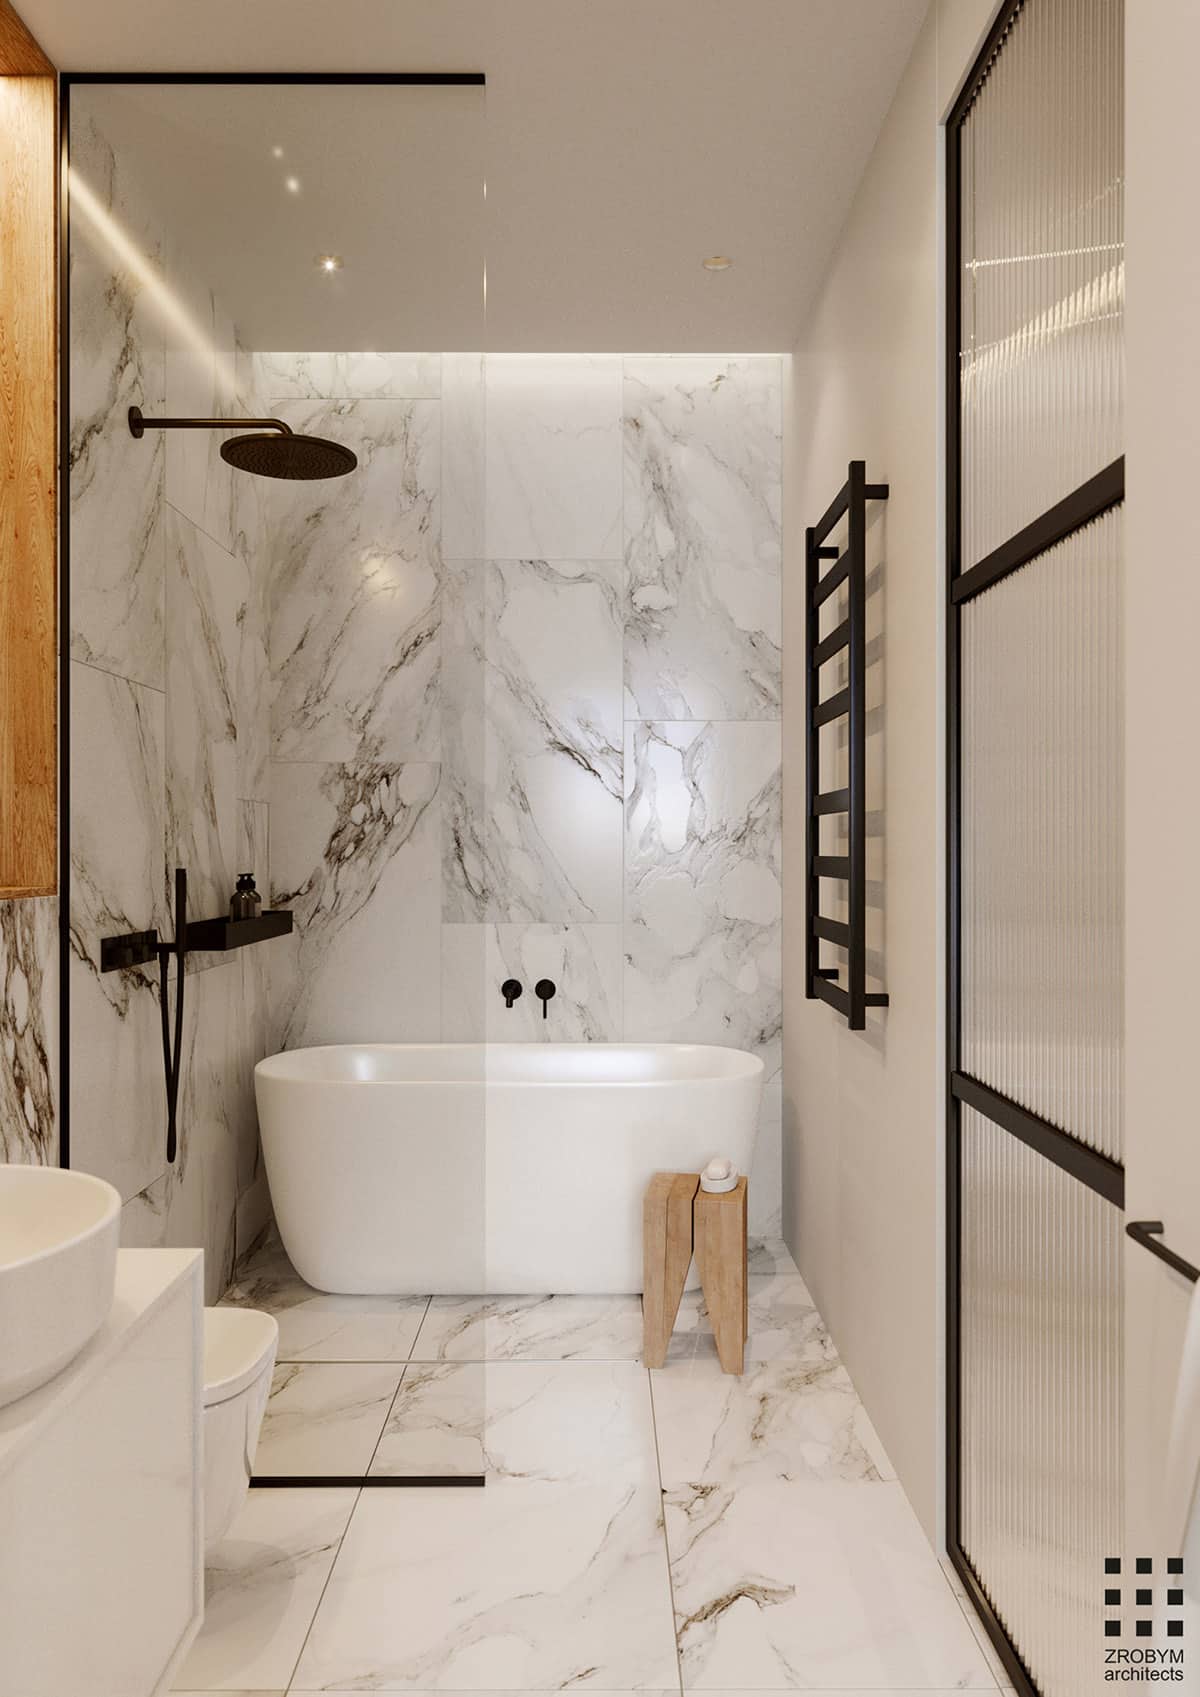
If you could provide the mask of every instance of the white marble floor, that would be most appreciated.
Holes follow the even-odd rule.
[[[748,1371],[738,1380],[721,1374],[701,1298],[687,1296],[666,1367],[649,1373],[640,1366],[640,1298],[368,1299],[323,1296],[303,1284],[275,1245],[250,1260],[225,1300],[270,1308],[281,1321],[280,1358],[257,1461],[260,1475],[487,1473],[487,1488],[257,1489],[209,1565],[206,1621],[176,1688],[198,1694],[533,1693],[585,1686],[597,1694],[792,1691],[853,1697],[993,1691],[1007,1682],[952,1573],[933,1554],[785,1246],[763,1243],[753,1254]]]

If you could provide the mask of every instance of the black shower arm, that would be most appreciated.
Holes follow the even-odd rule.
[[[200,429],[244,430],[248,428],[269,429],[289,436],[293,434],[290,425],[276,418],[146,418],[138,406],[130,406],[128,413],[128,422],[131,435],[140,439],[146,428],[163,429],[185,428]]]

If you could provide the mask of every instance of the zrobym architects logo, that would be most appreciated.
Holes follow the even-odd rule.
[[[1136,1557],[1132,1562],[1109,1556],[1104,1561],[1104,1594],[1105,1680],[1111,1682],[1181,1682],[1185,1679],[1183,1561],[1179,1556],[1160,1560],[1157,1574],[1153,1557]]]

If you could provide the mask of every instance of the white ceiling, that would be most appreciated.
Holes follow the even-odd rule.
[[[204,0],[17,0],[23,16],[60,69],[122,71],[300,71],[483,70],[487,76],[485,129],[487,309],[485,347],[520,350],[776,350],[792,346],[918,30],[927,0]],[[412,217],[429,217],[431,199],[406,188],[385,218],[378,208],[404,137],[381,122],[331,121],[326,90],[311,108],[325,158],[323,181],[344,185],[347,266],[386,276]],[[262,301],[279,294],[284,259],[264,234],[246,258],[231,308],[253,343],[396,347],[404,339],[345,301],[337,320],[339,342],[258,330]],[[236,146],[220,147],[180,182],[176,203],[185,218],[249,192]],[[447,236],[424,228],[416,257],[436,275]],[[327,235],[317,226],[296,232],[296,254],[325,249]],[[719,276],[703,272],[699,260],[714,251],[733,255],[735,268]],[[444,334],[427,346],[480,345],[465,322],[460,336]],[[476,234],[456,228],[450,252],[471,253]],[[426,150],[412,167],[435,175],[446,166]],[[334,190],[309,202],[315,216],[339,198]],[[238,145],[256,146],[251,126]],[[378,303],[380,288],[359,292]]]

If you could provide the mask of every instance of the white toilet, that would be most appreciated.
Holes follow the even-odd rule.
[[[224,1535],[247,1495],[264,1411],[269,1396],[278,1340],[277,1320],[263,1311],[230,1307],[205,1308],[204,1319],[204,1520],[206,1549],[211,1549]]]

